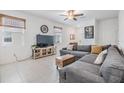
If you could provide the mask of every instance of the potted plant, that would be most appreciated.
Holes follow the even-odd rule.
[[[32,49],[34,49],[38,46],[34,44],[34,45],[31,46]]]

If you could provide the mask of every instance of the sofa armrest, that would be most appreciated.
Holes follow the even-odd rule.
[[[119,79],[121,83],[124,83],[124,67],[122,66],[117,66],[113,65],[113,67],[110,67],[114,70],[119,71],[120,75],[121,76],[111,75]]]
[[[62,50],[64,49],[60,50],[60,56],[67,55],[65,54],[70,54],[70,51],[68,50]]]
[[[111,83],[115,83],[124,82],[124,71],[121,67],[119,68],[116,66],[117,67],[113,66],[112,67],[108,67],[103,73],[104,76],[102,77],[104,78],[106,82]]]
[[[62,50],[67,50],[66,46],[65,48],[62,48]]]

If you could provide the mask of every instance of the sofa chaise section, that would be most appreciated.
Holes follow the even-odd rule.
[[[99,83],[103,83],[104,81],[104,80],[99,74],[99,72],[100,66],[96,65],[93,65],[85,62],[77,61],[76,62],[64,68],[59,70],[60,74],[60,82],[63,83],[95,83],[95,82]]]
[[[103,78],[101,77],[99,73],[100,65],[94,65],[93,63],[97,57],[97,55],[95,54],[90,54],[88,55],[87,55],[81,58],[77,61],[73,63],[72,64],[67,66],[62,69],[59,70],[60,76],[60,82],[63,83],[95,83],[93,82],[101,83],[105,82]]]

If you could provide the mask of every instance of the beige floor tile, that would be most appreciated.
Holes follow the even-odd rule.
[[[17,82],[19,83],[21,82],[28,83],[26,82],[31,83],[58,83],[59,81],[58,71],[56,69],[55,60],[55,56],[48,56],[50,57],[46,57],[35,60],[31,59],[21,62],[4,65],[1,65],[0,68],[0,82],[5,83],[3,82],[13,83]]]

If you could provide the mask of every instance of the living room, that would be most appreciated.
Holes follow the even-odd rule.
[[[68,19],[68,15],[69,11],[61,10],[0,10],[0,14],[3,16],[6,16],[24,19],[25,29],[10,28],[1,26],[0,37],[0,69],[1,75],[0,73],[1,78],[0,82],[12,83],[16,82],[18,83],[22,82],[26,83],[30,82],[37,83],[46,83],[44,82],[51,83],[56,83],[60,82],[59,79],[59,72],[56,68],[56,57],[61,57],[60,52],[60,50],[66,47],[70,49],[71,45],[68,44],[73,43],[78,43],[78,45],[117,45],[123,51],[124,42],[123,39],[123,29],[124,11],[120,10],[77,10],[79,11],[73,10],[69,10],[75,12],[75,14],[79,14],[82,16],[76,16],[76,18],[72,19]],[[38,40],[37,39],[37,35],[40,35],[39,34],[44,36],[56,36],[56,41],[54,45],[55,51],[54,55],[51,55],[43,57],[39,57],[38,59],[32,58],[33,53],[32,49],[38,48],[37,44]],[[8,44],[8,42],[4,42],[5,37],[9,37],[10,41]],[[91,32],[93,32],[88,34],[84,31],[87,31],[87,29],[92,29]],[[44,40],[48,39],[47,42],[51,40],[47,38]],[[48,31],[44,32],[43,31],[44,29]],[[44,26],[46,28],[41,28]],[[72,83],[76,83],[76,80],[75,82]]]

